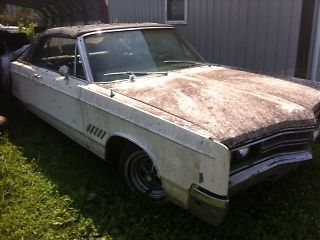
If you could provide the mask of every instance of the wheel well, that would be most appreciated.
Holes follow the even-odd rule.
[[[145,181],[152,181],[150,180],[137,180],[135,184],[132,184],[133,178],[128,175],[131,171],[126,167],[125,167],[127,159],[130,159],[126,155],[127,153],[131,154],[133,149],[134,151],[138,150],[142,150],[145,154],[149,155],[148,152],[134,142],[124,137],[118,136],[114,136],[107,140],[106,149],[106,154],[105,159],[111,162],[113,166],[118,173],[120,178],[124,184],[132,190],[142,193],[148,196],[151,200],[161,201],[167,199],[167,195],[165,190],[162,186],[162,180],[158,173],[156,167],[154,170],[154,164],[152,164],[152,169],[148,176],[156,176],[160,183],[160,188],[155,188],[145,183]],[[152,159],[148,156],[150,161],[152,162]],[[140,182],[139,186],[137,186],[137,182]],[[152,180],[156,177],[151,177]],[[131,170],[135,168],[130,167]],[[155,174],[152,172],[155,171]]]
[[[107,141],[106,148],[106,152],[105,159],[116,165],[117,165],[121,154],[123,149],[129,144],[135,145],[137,147],[141,149],[138,145],[127,139],[123,137],[117,136],[113,136]]]

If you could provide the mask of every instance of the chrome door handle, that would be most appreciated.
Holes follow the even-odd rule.
[[[39,74],[35,74],[33,75],[34,79],[39,79],[43,77]]]

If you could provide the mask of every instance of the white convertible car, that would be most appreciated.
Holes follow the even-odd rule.
[[[311,146],[318,136],[318,125],[320,94],[319,85],[315,82],[292,79],[282,79],[209,64],[184,40],[172,26],[156,24],[109,24],[54,28],[46,31],[36,38],[30,49],[17,60],[11,63],[12,93],[34,113],[77,142],[102,158],[113,162],[118,167],[120,177],[131,189],[156,200],[168,199],[211,224],[220,224],[225,215],[230,195],[247,188],[255,183],[281,176],[301,163],[312,160]]]

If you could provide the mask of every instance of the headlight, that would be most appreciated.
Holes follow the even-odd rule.
[[[249,147],[245,148],[243,148],[236,151],[237,158],[239,159],[243,159],[247,157],[249,155],[250,151]]]

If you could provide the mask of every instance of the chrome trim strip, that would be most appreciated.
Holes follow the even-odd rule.
[[[89,83],[93,83],[93,76],[91,72],[89,63],[88,58],[88,57],[84,43],[83,37],[81,36],[77,38],[77,44],[80,55],[81,61],[82,59],[82,66],[83,66],[86,78]]]
[[[115,32],[132,31],[137,30],[154,29],[174,29],[174,27],[172,26],[151,26],[147,27],[127,28],[111,29],[107,30],[97,31],[92,32],[81,35],[82,38],[92,35],[106,33],[111,32]]]

